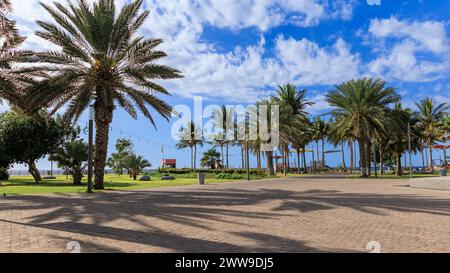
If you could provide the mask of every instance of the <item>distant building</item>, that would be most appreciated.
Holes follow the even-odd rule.
[[[161,161],[162,168],[176,168],[177,163],[176,159],[165,159]]]

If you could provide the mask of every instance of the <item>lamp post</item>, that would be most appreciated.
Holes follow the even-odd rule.
[[[409,173],[411,179],[412,177],[412,153],[411,136],[411,127],[409,122],[408,124],[408,146],[409,156],[409,160],[410,171]]]
[[[88,143],[88,147],[89,145],[88,152],[88,176],[87,189],[87,193],[92,193],[92,188],[93,168],[93,117],[94,113],[93,109],[93,105],[90,105],[89,110],[89,124]]]
[[[377,167],[377,158],[376,145],[374,140],[373,142],[373,152],[374,168],[374,172],[375,178],[378,178]]]
[[[249,137],[247,133],[246,136],[246,162],[247,176],[247,180],[249,181],[251,180],[250,173],[250,168],[249,151]]]

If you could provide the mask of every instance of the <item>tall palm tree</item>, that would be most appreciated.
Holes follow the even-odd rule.
[[[326,164],[325,159],[325,140],[328,134],[329,128],[330,127],[328,123],[323,120],[319,117],[317,117],[314,122],[313,125],[314,134],[313,138],[316,140],[317,152],[318,162],[319,160],[318,146],[318,142],[320,139],[322,146],[322,166],[324,169]]]
[[[220,139],[224,142],[225,150],[225,161],[223,161],[223,165],[224,164],[226,168],[229,168],[229,150],[230,146],[234,144],[234,138],[228,137],[232,135],[234,136],[234,126],[235,118],[234,113],[231,108],[229,108],[224,105],[222,105],[221,109],[217,111],[214,113],[216,120],[221,121],[222,125],[221,132],[220,131],[221,137],[218,138]]]
[[[288,84],[278,86],[277,95],[274,97],[276,101],[286,105],[289,105],[291,110],[291,114],[295,116],[300,116],[305,118],[310,114],[306,110],[307,106],[312,106],[314,103],[306,99],[306,90],[297,90],[294,85],[288,83]]]
[[[291,134],[291,138],[290,142],[295,151],[297,155],[297,168],[299,175],[302,171],[307,174],[306,159],[306,147],[312,139],[313,135],[312,127],[311,122],[307,121],[302,123],[302,125],[294,126]]]
[[[419,126],[424,135],[424,138],[428,146],[429,150],[429,165],[433,170],[433,146],[435,142],[439,140],[439,127],[442,120],[448,116],[447,112],[450,106],[445,103],[438,104],[431,98],[428,97],[423,99],[420,103],[416,103],[418,110],[416,114],[419,124]]]
[[[179,141],[177,145],[176,144],[177,149],[184,149],[189,148],[191,152],[191,169],[194,170],[196,169],[197,146],[203,146],[205,142],[204,139],[203,133],[200,128],[200,127],[196,125],[192,120],[183,128],[181,128],[181,132],[179,136]]]
[[[387,118],[391,120],[389,127],[389,133],[384,135],[384,141],[380,142],[387,148],[387,151],[394,155],[396,163],[396,176],[402,176],[403,174],[402,162],[401,159],[403,154],[408,152],[409,147],[408,124],[411,126],[411,144],[412,152],[416,152],[420,150],[422,134],[416,125],[417,121],[410,109],[406,109],[399,103],[397,103],[394,108],[388,112]]]
[[[370,153],[367,153],[367,147],[370,149],[371,133],[376,128],[378,131],[385,130],[388,123],[386,119],[386,111],[390,104],[398,102],[400,97],[393,88],[386,87],[386,83],[379,79],[363,78],[356,80],[352,80],[339,85],[332,91],[327,94],[327,100],[329,104],[335,108],[332,113],[336,120],[336,126],[350,131],[353,138],[358,140],[361,160],[361,172],[363,177],[369,176],[368,169],[368,160],[370,163]]]
[[[280,124],[279,128],[280,134],[280,150],[283,154],[283,161],[285,168],[285,175],[287,170],[290,166],[290,154],[291,136],[292,132],[296,126],[302,127],[303,124],[306,123],[309,114],[306,110],[307,107],[313,105],[313,102],[308,101],[306,98],[306,90],[297,90],[293,84],[278,85],[277,94],[272,99],[274,104],[278,104],[280,108]]]
[[[335,121],[330,121],[329,125],[328,136],[328,140],[336,147],[339,145],[343,146],[342,147],[342,164],[344,168],[344,172],[347,172],[347,170],[345,158],[345,143],[350,141],[351,137],[348,130],[341,130],[341,128],[337,127]],[[353,155],[351,150],[351,162],[350,170],[352,173],[353,165]],[[349,144],[350,148],[351,149],[352,144]]]
[[[140,12],[143,1],[137,0],[125,5],[117,14],[114,0],[98,0],[91,5],[85,0],[79,0],[76,5],[69,2],[66,6],[57,2],[52,3],[54,7],[41,3],[56,23],[38,21],[39,26],[44,30],[36,32],[38,36],[60,47],[62,51],[48,51],[37,54],[36,61],[44,63],[35,69],[51,72],[51,78],[45,81],[45,87],[34,90],[29,96],[31,104],[53,108],[53,112],[68,104],[65,116],[66,120],[76,120],[88,106],[93,103],[96,128],[94,164],[95,174],[95,189],[104,189],[104,172],[106,161],[110,124],[113,118],[113,113],[117,106],[124,108],[133,118],[137,118],[136,108],[156,126],[149,108],[153,109],[168,121],[173,108],[156,96],[159,94],[168,95],[168,90],[151,80],[172,79],[181,77],[181,72],[172,68],[155,63],[167,55],[163,52],[154,49],[164,41],[157,39],[148,39],[136,34],[149,15],[148,11]]]

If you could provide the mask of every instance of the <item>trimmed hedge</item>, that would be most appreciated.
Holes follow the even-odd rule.
[[[218,169],[214,170],[208,169],[204,169],[193,171],[190,169],[185,168],[183,169],[168,169],[170,168],[162,169],[160,168],[158,171],[159,174],[177,174],[181,175],[194,174],[201,172],[201,173],[218,175],[219,174],[238,174],[245,175],[247,174],[247,170],[243,169]],[[251,175],[259,176],[260,175],[265,175],[265,171],[259,171],[256,169],[251,169],[250,172]]]

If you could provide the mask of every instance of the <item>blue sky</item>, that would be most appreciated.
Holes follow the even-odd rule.
[[[289,82],[308,90],[308,98],[316,103],[310,110],[314,116],[331,110],[324,100],[324,94],[336,84],[352,78],[364,76],[381,77],[402,94],[404,105],[414,108],[413,102],[430,95],[440,102],[450,102],[449,94],[450,48],[449,40],[450,2],[445,0],[381,0],[381,5],[369,5],[366,0],[225,0],[221,1],[193,0],[146,0],[144,6],[152,12],[139,34],[149,37],[163,38],[166,42],[160,47],[170,56],[161,62],[181,70],[186,77],[180,80],[161,82],[173,95],[167,100],[173,105],[181,104],[192,105],[194,95],[204,97],[205,103],[218,104],[246,104],[274,93],[275,85]],[[115,112],[111,133],[110,152],[116,139],[120,137],[129,137],[130,133],[141,138],[132,136],[136,151],[150,160],[157,167],[161,159],[160,144],[166,144],[166,157],[179,159],[180,167],[189,166],[189,151],[176,151],[170,133],[174,120],[168,123],[156,116],[158,132],[142,116],[136,122],[121,110]],[[13,0],[15,11],[14,17],[21,32],[29,37],[23,47],[41,51],[53,47],[32,34],[37,28],[34,21],[49,18],[35,0]],[[329,156],[330,165],[338,165],[341,155]],[[233,166],[239,166],[239,152],[233,150]],[[44,160],[38,163],[41,168],[48,168],[48,163]],[[116,1],[120,6],[126,1]],[[87,119],[85,114],[80,124]],[[148,145],[146,139],[152,140]],[[422,162],[418,157],[416,163]]]

